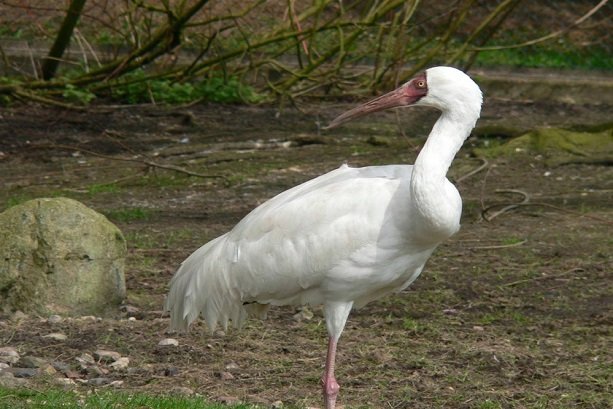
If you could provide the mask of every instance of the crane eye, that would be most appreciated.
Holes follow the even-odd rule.
[[[418,80],[416,83],[416,87],[419,88],[425,88],[426,85],[424,80]]]

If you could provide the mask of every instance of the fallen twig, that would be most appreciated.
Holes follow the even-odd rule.
[[[536,281],[540,281],[550,279],[555,279],[574,272],[582,272],[585,270],[582,268],[573,268],[558,274],[552,275],[547,275],[541,276],[525,279],[519,280],[501,285],[503,287],[509,287],[525,283]]]
[[[489,163],[485,158],[479,158],[479,159],[482,163],[477,167],[469,172],[463,175],[456,179],[456,183],[459,183],[464,180],[480,172],[488,167]]]
[[[471,247],[471,249],[478,250],[502,249],[504,248],[517,247],[522,245],[526,243],[528,241],[525,239],[515,243],[499,245],[481,246]]]
[[[495,192],[507,192],[518,193],[524,195],[524,199],[521,203],[516,203],[504,206],[502,209],[496,212],[491,216],[486,215],[489,210],[501,205],[499,204],[490,206],[482,210],[482,215],[483,219],[489,222],[494,218],[512,209],[520,207],[531,206],[539,206],[551,208],[563,212],[575,215],[580,217],[584,217],[599,221],[606,224],[613,224],[613,221],[605,219],[600,217],[582,213],[547,203],[533,202],[529,202],[529,197],[525,192],[517,190],[498,190]]]
[[[55,106],[66,109],[77,111],[88,111],[87,107],[80,106],[60,101],[47,97],[25,91],[21,89],[16,89],[12,91],[12,95],[22,100],[27,100],[36,102],[48,105]]]
[[[80,152],[105,159],[139,163],[151,167],[174,171],[191,176],[206,178],[220,178],[226,180],[225,176],[219,175],[207,175],[191,171],[177,166],[157,163],[150,160],[146,160],[135,158],[129,158],[113,156],[102,154],[89,150],[74,146],[58,144],[38,144],[36,145],[31,145],[31,148],[38,149],[60,149]]]
[[[526,205],[529,201],[529,195],[525,192],[515,189],[507,189],[503,190],[496,190],[495,193],[512,193],[519,194],[523,196],[522,202],[510,204],[505,206],[501,209],[494,213],[490,216],[487,215],[488,211],[500,205],[493,205],[483,209],[481,214],[483,219],[489,222],[498,216],[504,213],[521,205]]]

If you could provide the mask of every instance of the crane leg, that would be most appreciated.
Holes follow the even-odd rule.
[[[333,337],[329,337],[328,348],[325,370],[322,380],[323,393],[326,409],[334,409],[336,405],[336,401],[340,388],[334,376],[337,342]]]
[[[337,301],[328,301],[324,307],[324,315],[326,320],[326,324],[329,336],[328,347],[325,370],[322,380],[323,393],[325,402],[325,409],[335,409],[336,401],[340,388],[334,376],[336,353],[338,340],[342,332],[353,305],[352,301],[347,302]]]

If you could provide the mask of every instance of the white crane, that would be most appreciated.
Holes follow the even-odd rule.
[[[366,114],[389,108],[413,105],[437,108],[441,114],[413,165],[395,165],[352,168],[346,165],[281,193],[253,210],[230,231],[199,248],[184,261],[172,279],[165,307],[170,312],[172,329],[185,329],[201,314],[212,332],[219,322],[226,328],[229,320],[239,327],[250,312],[264,317],[269,305],[322,304],[329,338],[325,372],[322,379],[323,392],[326,408],[333,409],[340,388],[334,377],[336,348],[350,311],[387,294],[403,290],[417,278],[437,245],[458,231],[461,213],[461,196],[445,176],[454,157],[473,128],[480,114],[482,95],[478,86],[463,72],[451,67],[434,67],[417,76],[397,89],[342,114],[330,124],[329,129]]]

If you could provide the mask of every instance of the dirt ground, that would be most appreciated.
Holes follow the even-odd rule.
[[[179,263],[200,245],[231,228],[256,205],[283,190],[345,163],[355,166],[413,162],[437,114],[427,110],[382,113],[327,133],[317,129],[352,104],[309,104],[295,108],[196,105],[179,109],[137,107],[76,112],[35,106],[5,108],[0,111],[0,210],[33,197],[70,196],[105,214],[121,228],[128,241],[126,308],[115,310],[97,320],[67,318],[56,324],[32,315],[15,321],[11,315],[0,316],[0,346],[15,346],[21,354],[61,361],[76,369],[76,357],[103,347],[131,358],[129,370],[106,373],[109,379],[123,381],[119,390],[167,393],[184,386],[213,401],[230,397],[252,404],[268,405],[279,400],[289,407],[320,406],[319,379],[323,370],[326,333],[320,310],[313,307],[313,318],[293,307],[273,308],[267,321],[250,320],[244,330],[208,335],[200,322],[187,334],[167,333],[168,319],[160,312],[168,282]],[[612,408],[611,236],[613,181],[611,162],[568,161],[553,167],[544,155],[527,152],[488,160],[483,171],[464,177],[485,162],[473,156],[473,148],[501,142],[503,132],[489,132],[490,137],[470,138],[449,171],[464,199],[462,230],[434,253],[421,276],[407,291],[372,303],[351,315],[340,342],[337,375],[341,388],[339,402],[347,408]],[[493,98],[486,101],[480,125],[531,128],[543,126],[596,125],[610,120],[611,106],[521,102]],[[496,205],[488,214],[523,199],[522,194],[502,191],[523,191],[530,204],[506,210],[488,222],[481,218],[482,209]],[[204,178],[146,165],[144,161],[176,166],[216,178]],[[31,388],[43,389],[54,384],[49,378],[28,379]],[[170,337],[179,339],[179,347],[160,347],[158,341]],[[52,341],[42,336],[56,331],[66,334],[67,341]],[[71,387],[85,392],[93,386],[79,384]],[[84,380],[95,375],[75,374]]]

